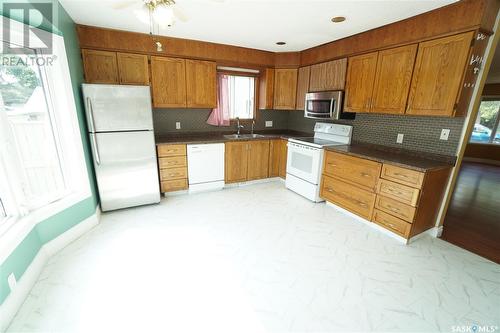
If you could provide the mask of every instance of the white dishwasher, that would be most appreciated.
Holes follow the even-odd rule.
[[[224,157],[225,147],[224,143],[216,143],[212,144],[188,144],[187,147],[188,171],[189,191],[192,192],[218,189],[222,189],[224,186]]]

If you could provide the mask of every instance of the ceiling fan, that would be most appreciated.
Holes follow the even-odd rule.
[[[140,7],[133,10],[136,17],[142,22],[146,24],[156,24],[162,27],[168,27],[173,25],[177,21],[186,22],[190,19],[184,13],[178,4],[173,0],[130,0],[116,3],[112,8],[119,10],[134,7]]]

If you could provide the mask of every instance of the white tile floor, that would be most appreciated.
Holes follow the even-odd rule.
[[[100,225],[52,258],[8,331],[82,332],[271,332],[396,331],[449,331],[460,325],[500,325],[500,266],[438,239],[427,237],[406,246],[323,204],[314,204],[285,189],[280,181],[207,193],[169,197],[157,205],[104,214]]]

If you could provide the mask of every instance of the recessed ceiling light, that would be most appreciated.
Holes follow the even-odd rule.
[[[280,41],[278,42],[276,42],[276,44],[282,46],[280,45],[285,45],[286,43],[287,42]]]
[[[334,17],[330,20],[334,23],[338,23],[342,22],[346,20],[346,18],[342,16],[337,16],[335,17]]]

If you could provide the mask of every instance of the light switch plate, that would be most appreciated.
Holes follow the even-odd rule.
[[[400,144],[402,144],[403,143],[404,135],[405,134],[398,133],[396,142]]]
[[[17,281],[15,276],[14,273],[12,273],[7,277],[9,287],[11,291],[13,291],[17,284]]]
[[[272,120],[270,121],[265,121],[265,127],[273,127],[273,121]]]
[[[440,137],[440,140],[444,140],[447,141],[449,137],[450,131],[450,129],[442,129]]]
[[[180,122],[176,122],[176,128],[177,130],[181,129],[181,123]]]

